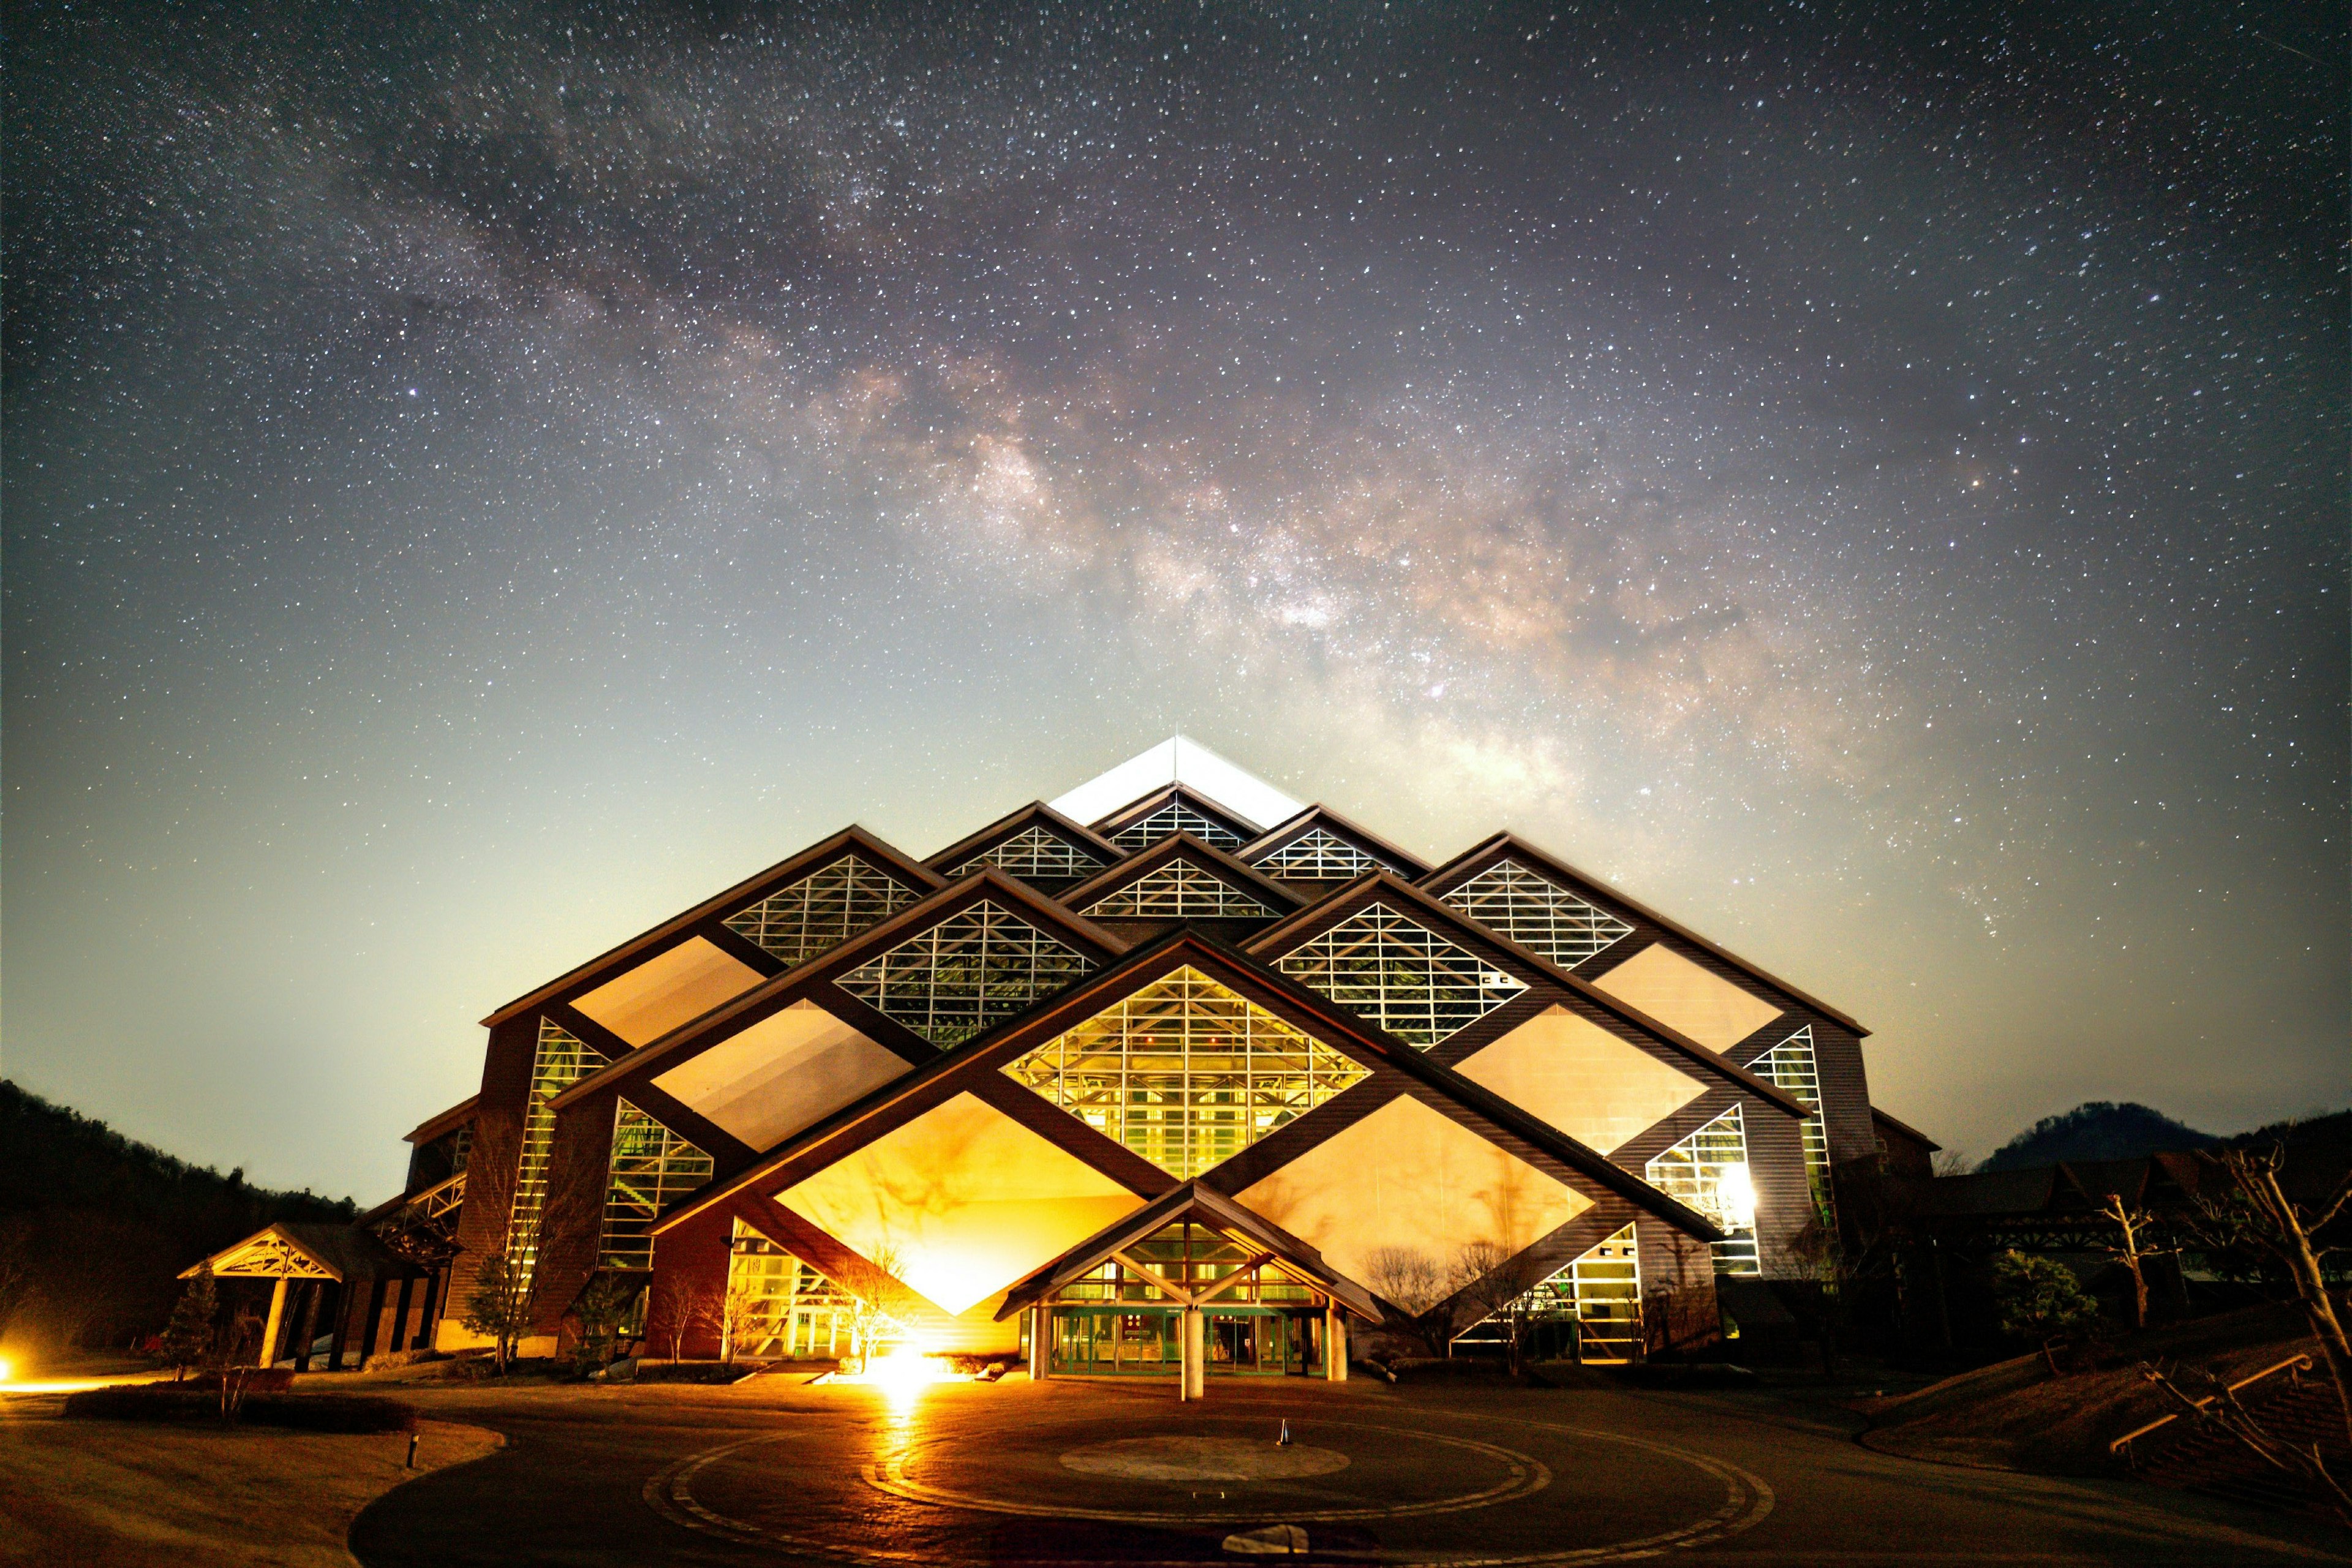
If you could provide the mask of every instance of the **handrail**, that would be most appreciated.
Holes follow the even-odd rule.
[[[2290,1357],[2227,1385],[2226,1393],[2233,1394],[2284,1371],[2291,1371],[2297,1374],[2314,1370],[2313,1359],[2307,1352]],[[2136,1440],[2149,1435],[2180,1418],[2181,1413],[2173,1411],[2111,1442],[2108,1448],[2111,1454],[2128,1454],[2129,1446]],[[2200,1412],[2219,1395],[2209,1395],[2194,1402],[2195,1408]]]

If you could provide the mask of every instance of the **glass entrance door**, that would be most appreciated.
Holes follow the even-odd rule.
[[[1174,1309],[1129,1310],[1058,1307],[1052,1313],[1052,1373],[1066,1375],[1178,1375],[1181,1369],[1180,1317]]]
[[[1307,1369],[1307,1323],[1293,1314],[1263,1309],[1207,1309],[1204,1336],[1209,1373],[1304,1374]]]

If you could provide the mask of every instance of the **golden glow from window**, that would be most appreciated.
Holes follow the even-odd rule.
[[[1186,1179],[1215,1165],[1366,1077],[1363,1067],[1187,965],[1005,1067],[1008,1075],[1165,1171]]]
[[[598,1267],[625,1269],[651,1269],[654,1246],[652,1227],[664,1207],[710,1181],[715,1168],[711,1156],[628,1100],[621,1098],[616,1104]]]
[[[1712,1247],[1717,1274],[1755,1276],[1760,1272],[1755,1224],[1756,1197],[1748,1162],[1741,1106],[1735,1105],[1648,1163],[1644,1178],[1674,1199],[1711,1219],[1728,1235]]]

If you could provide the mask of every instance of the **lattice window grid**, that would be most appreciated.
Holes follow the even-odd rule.
[[[1398,870],[1374,855],[1318,826],[1256,861],[1256,868],[1265,874],[1292,880],[1347,880],[1380,869]]]
[[[1674,1199],[1709,1218],[1727,1233],[1726,1239],[1711,1245],[1717,1275],[1757,1276],[1760,1271],[1752,1207],[1754,1197],[1741,1106],[1735,1105],[1647,1163],[1643,1177]],[[1726,1198],[1736,1197],[1742,1183],[1750,1209],[1744,1220],[1735,1223]]]
[[[643,1110],[625,1099],[617,1100],[599,1253],[599,1267],[622,1269],[651,1269],[653,1261],[653,1226],[665,1207],[710,1181],[716,1168],[710,1156]]]
[[[1092,966],[1087,957],[992,901],[985,900],[925,930],[836,980],[839,987],[939,1047],[957,1044],[1083,977]]]
[[[1169,803],[1110,836],[1111,842],[1129,849],[1141,849],[1177,831],[1184,831],[1221,849],[1237,848],[1244,840],[1230,828],[1179,801]]]
[[[1634,928],[1514,861],[1506,858],[1445,893],[1444,901],[1479,923],[1539,954],[1566,970],[1615,943]]]
[[[1083,912],[1091,917],[1148,919],[1214,918],[1272,918],[1276,912],[1256,898],[1202,868],[1180,858],[1157,868],[1088,906]]]
[[[1493,968],[1473,953],[1382,904],[1371,904],[1281,957],[1277,968],[1422,1050],[1431,1048],[1526,990],[1525,983]]]
[[[527,1279],[535,1263],[540,1239],[540,1225],[547,1195],[547,1176],[556,1119],[548,1102],[580,1079],[608,1063],[604,1056],[544,1016],[540,1018],[531,1083],[528,1095],[516,1185],[509,1214],[506,1250],[510,1262]]]
[[[1101,870],[1107,862],[1095,852],[1080,847],[1039,826],[1032,826],[1006,840],[958,864],[950,874],[958,877],[977,871],[982,865],[992,864],[1008,874],[1029,881],[1060,881],[1085,879]]]
[[[727,919],[722,922],[790,967],[832,949],[886,919],[917,900],[917,892],[853,854],[831,862]]]

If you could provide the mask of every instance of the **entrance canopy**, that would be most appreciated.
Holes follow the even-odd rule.
[[[1174,1307],[1204,1306],[1258,1268],[1273,1268],[1368,1321],[1379,1322],[1384,1314],[1371,1293],[1330,1268],[1316,1248],[1223,1194],[1188,1180],[1120,1221],[1078,1244],[1011,1288],[996,1317],[1000,1321],[1032,1305],[1051,1300],[1058,1291],[1113,1261],[1147,1280]],[[1215,1231],[1249,1250],[1250,1263],[1218,1283],[1178,1282],[1136,1258],[1131,1249],[1168,1227],[1183,1222]]]
[[[425,1277],[431,1271],[396,1255],[373,1235],[352,1225],[281,1224],[268,1226],[181,1271],[180,1279],[193,1278],[207,1266],[220,1279],[251,1278],[343,1282]]]

